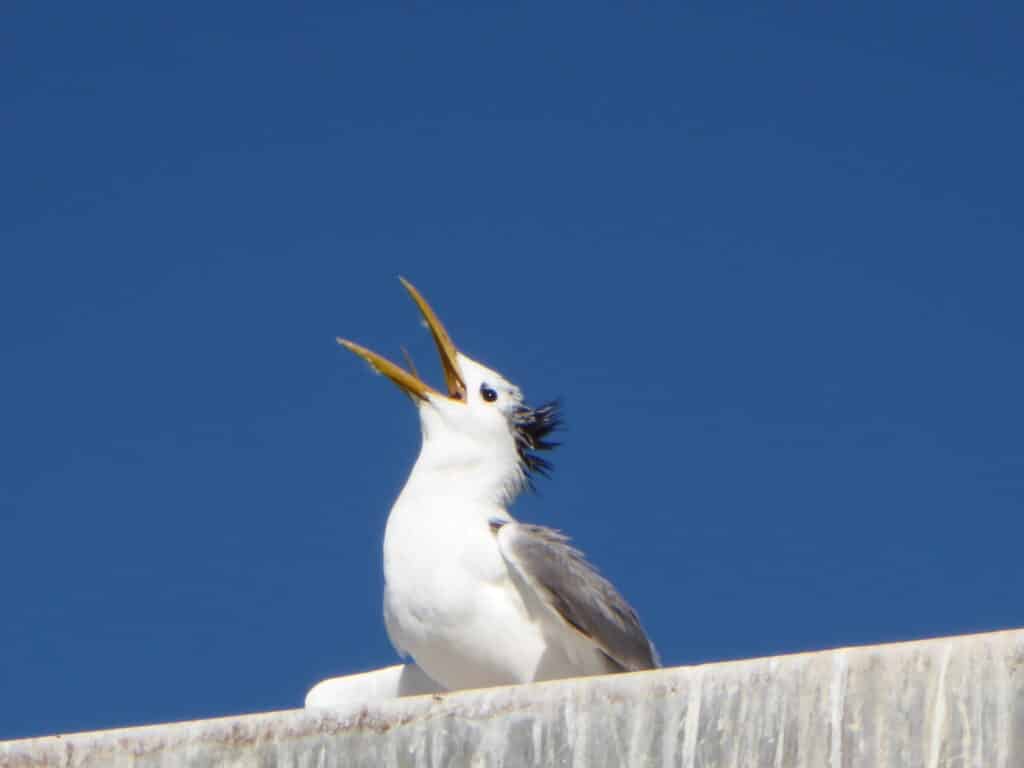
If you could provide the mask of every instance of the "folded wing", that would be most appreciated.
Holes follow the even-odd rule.
[[[585,559],[582,553],[568,543],[568,537],[556,530],[542,526],[503,521],[493,523],[502,556],[527,587],[533,589],[542,604],[551,610],[559,620],[592,641],[618,671],[638,671],[661,666],[657,653],[642,627],[634,610],[607,580],[602,577]]]

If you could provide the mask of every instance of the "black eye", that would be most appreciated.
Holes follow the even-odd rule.
[[[487,402],[493,402],[497,400],[498,394],[496,391],[485,384],[481,384],[480,393],[483,399]]]

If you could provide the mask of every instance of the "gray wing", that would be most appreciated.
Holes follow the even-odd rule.
[[[535,590],[540,600],[576,631],[590,639],[618,671],[635,671],[660,667],[658,655],[643,629],[635,612],[614,587],[587,562],[581,552],[570,545],[566,536],[559,531],[541,526],[494,520],[494,528],[503,557],[524,581]]]

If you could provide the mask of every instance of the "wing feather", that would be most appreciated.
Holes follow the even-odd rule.
[[[573,629],[591,640],[619,671],[634,671],[654,668],[660,665],[656,650],[643,629],[635,611],[608,581],[586,560],[581,552],[570,545],[568,537],[557,530],[537,525],[501,521],[495,525],[500,550],[504,558],[526,584],[533,588],[542,602]]]

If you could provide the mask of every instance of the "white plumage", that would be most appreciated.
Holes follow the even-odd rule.
[[[388,518],[384,542],[384,615],[389,637],[399,652],[412,656],[425,673],[445,689],[461,689],[650,668],[658,665],[656,654],[632,609],[556,530],[517,523],[507,509],[533,473],[549,467],[537,453],[554,447],[545,438],[557,425],[556,407],[527,408],[519,390],[502,376],[459,352],[427,303],[409,283],[402,281],[421,309],[437,344],[448,389],[445,395],[379,355],[347,340],[338,340],[400,386],[416,403],[422,427],[423,445],[411,473]]]

